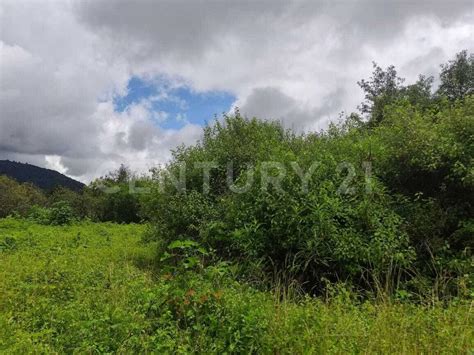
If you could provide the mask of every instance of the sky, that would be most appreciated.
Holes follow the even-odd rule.
[[[319,131],[338,118],[340,113],[355,111],[364,97],[356,82],[371,75],[373,60],[383,67],[393,64],[407,83],[414,82],[419,74],[438,75],[439,65],[453,58],[462,49],[474,52],[474,7],[471,1],[428,1],[338,0],[334,1],[184,0],[167,1],[81,0],[0,0],[0,158],[29,163],[57,170],[81,181],[88,182],[124,164],[136,171],[143,172],[170,159],[172,149],[181,144],[194,144],[202,136],[202,126],[236,107],[246,116],[277,120],[298,131]]]

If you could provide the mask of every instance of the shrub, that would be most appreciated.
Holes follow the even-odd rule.
[[[72,208],[70,207],[68,203],[64,201],[61,201],[54,204],[50,209],[50,224],[55,225],[62,225],[69,224],[73,221],[74,217],[74,213]]]
[[[37,223],[45,225],[63,225],[70,224],[75,218],[73,210],[66,201],[61,201],[54,203],[51,207],[47,208],[36,206],[32,207],[29,214],[29,218]]]
[[[373,180],[370,194],[366,193],[366,178],[361,168],[351,176],[353,163],[360,164],[352,155],[347,155],[348,161],[338,161],[334,155],[320,148],[321,142],[310,137],[300,137],[288,134],[278,124],[236,117],[225,117],[224,123],[207,129],[203,142],[194,147],[179,150],[166,171],[157,171],[155,175],[157,181],[150,195],[144,198],[145,209],[155,224],[156,238],[171,241],[177,238],[189,238],[215,249],[219,257],[234,258],[262,259],[267,266],[272,265],[281,268],[290,268],[294,276],[311,282],[311,287],[317,285],[322,277],[358,279],[368,270],[384,274],[392,272],[394,267],[407,265],[412,257],[406,235],[401,227],[402,220],[392,209],[393,202],[380,182]],[[247,167],[253,164],[254,184],[245,193],[232,193],[227,185],[227,159],[232,159],[232,172],[239,187],[248,179]],[[275,174],[272,163],[266,164],[264,160],[279,162],[287,170],[280,182],[280,189],[270,184],[263,190],[261,182]],[[218,167],[210,172],[208,192],[202,181],[202,170],[193,168],[198,158],[219,162]],[[168,180],[157,182],[167,174],[177,174],[186,164],[186,192],[180,191]],[[304,188],[300,174],[292,167],[295,162],[304,173],[312,169],[312,173]],[[248,156],[237,149],[243,142],[254,151]],[[271,145],[262,145],[261,137],[273,137]],[[317,167],[310,167],[316,161]],[[235,158],[229,152],[236,154]]]
[[[123,164],[120,168],[99,179],[93,181],[86,191],[86,195],[89,205],[89,215],[92,219],[102,221],[111,221],[119,223],[135,223],[140,222],[141,218],[140,213],[140,205],[137,193],[130,188],[136,185],[144,184],[145,179],[139,179],[130,172]]]
[[[0,218],[17,213],[23,216],[27,214],[32,205],[45,205],[46,199],[42,192],[32,185],[27,183],[21,184],[14,180],[6,176],[0,176]]]
[[[467,271],[473,240],[468,236],[472,219],[473,182],[472,175],[473,97],[467,97],[455,104],[433,100],[432,109],[412,104],[403,97],[384,107],[384,118],[375,126],[366,126],[352,116],[319,134],[296,135],[286,131],[279,124],[236,116],[225,116],[223,121],[206,128],[203,140],[194,146],[180,148],[174,152],[173,159],[166,167],[155,169],[151,192],[142,199],[143,212],[153,223],[151,238],[169,243],[176,239],[190,239],[215,250],[218,257],[233,260],[259,260],[266,271],[277,270],[315,290],[320,290],[324,279],[335,280],[342,279],[367,289],[381,289],[389,293],[419,273],[436,283],[440,273],[432,267],[432,260],[439,260],[443,266],[443,277],[457,283]],[[251,182],[245,192],[233,192]],[[285,171],[284,176],[278,176],[281,169]]]

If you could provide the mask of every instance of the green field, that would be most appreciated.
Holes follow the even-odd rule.
[[[210,266],[199,272],[185,270],[178,274],[163,272],[155,265],[155,245],[140,242],[145,226],[86,222],[64,227],[44,226],[25,221],[8,218],[0,220],[0,353],[7,353],[98,353],[109,352],[130,353],[134,352],[167,353],[175,352],[228,353],[468,353],[474,349],[474,315],[470,304],[453,302],[447,307],[395,303],[357,302],[342,291],[328,302],[319,299],[282,297],[274,292],[262,292],[235,281],[232,265]]]

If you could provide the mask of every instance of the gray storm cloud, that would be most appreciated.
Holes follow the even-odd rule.
[[[115,112],[113,98],[123,94],[132,75],[154,78],[164,75],[184,82],[196,91],[223,90],[233,93],[237,99],[235,103],[247,115],[281,120],[288,126],[297,129],[318,129],[337,117],[340,110],[353,111],[362,98],[355,81],[370,75],[372,59],[383,65],[394,64],[410,82],[420,73],[435,74],[439,66],[461,49],[473,50],[472,37],[474,27],[472,3],[465,1],[341,1],[237,1],[88,1],[16,1],[4,0],[0,5],[0,158],[10,158],[46,166],[52,161],[59,161],[68,174],[87,181],[116,167],[122,162],[142,171],[169,158],[169,149],[181,143],[191,144],[200,137],[200,128],[189,124],[178,130],[164,130],[155,125],[150,106],[143,103],[123,112]]]

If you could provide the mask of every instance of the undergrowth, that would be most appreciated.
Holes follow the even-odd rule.
[[[46,226],[27,221],[9,218],[0,220],[0,353],[102,353],[107,352],[130,353],[138,352],[161,353],[388,353],[467,353],[474,349],[474,319],[471,305],[466,301],[453,301],[448,304],[414,304],[395,299],[382,302],[360,298],[341,283],[332,285],[325,297],[313,298],[282,286],[265,293],[247,283],[236,281],[236,266],[225,263],[205,264],[206,251],[193,243],[182,242],[169,245],[166,252],[157,257],[155,244],[143,244],[141,237],[146,226],[84,223],[61,226]]]

